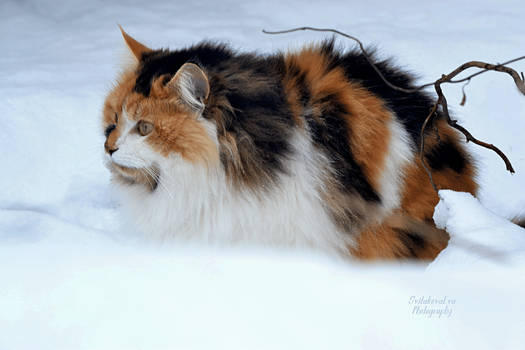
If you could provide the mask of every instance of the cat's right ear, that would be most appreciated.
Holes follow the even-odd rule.
[[[135,58],[139,61],[142,59],[142,55],[147,52],[151,52],[152,50],[139,42],[126,33],[120,25],[118,25],[121,32],[125,41],[127,46]]]
[[[203,110],[210,91],[209,81],[204,71],[197,65],[193,63],[184,63],[167,85],[168,87],[177,91],[179,96],[185,104],[195,111],[201,111]]]

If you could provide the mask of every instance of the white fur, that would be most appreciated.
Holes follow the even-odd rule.
[[[286,161],[287,175],[281,174],[277,185],[255,193],[249,190],[234,190],[220,165],[210,168],[188,162],[175,153],[166,158],[155,152],[138,133],[130,132],[135,126],[124,111],[122,116],[124,124],[122,133],[117,142],[118,151],[113,154],[112,160],[120,165],[132,167],[144,167],[154,165],[160,169],[160,179],[156,190],[152,192],[143,185],[116,184],[123,206],[136,230],[159,241],[178,239],[193,240],[207,243],[228,244],[239,242],[280,246],[311,247],[345,255],[349,246],[353,245],[355,236],[340,231],[330,218],[319,195],[323,185],[323,169],[327,169],[329,160],[314,148],[309,137],[302,131],[296,131],[291,141],[293,150],[291,159]],[[383,204],[376,220],[381,220],[400,204],[400,192],[403,182],[403,169],[414,155],[407,132],[393,116],[389,126],[390,134],[389,148],[383,166],[379,191]],[[211,138],[218,147],[215,125],[209,121],[199,118]]]
[[[121,130],[120,135],[115,144],[116,151],[111,155],[111,160],[117,164],[125,167],[136,168],[144,168],[149,167],[157,161],[161,160],[161,157],[145,142],[145,138],[137,132],[132,132],[136,126],[136,122],[130,119],[125,110],[124,110],[120,117],[122,126],[120,126]]]
[[[270,186],[266,192],[234,191],[220,166],[206,170],[203,166],[189,163],[176,154],[162,160],[156,159],[161,172],[159,185],[154,192],[149,192],[144,186],[118,184],[124,208],[138,230],[161,241],[176,239],[195,240],[208,243],[225,243],[229,244],[237,242],[253,243],[276,246],[313,247],[321,250],[346,254],[348,247],[353,244],[353,237],[347,233],[340,232],[335,226],[325,210],[318,190],[322,186],[320,169],[326,168],[326,159],[315,150],[307,136],[297,131],[292,140],[295,155],[287,162],[289,175],[280,175],[279,186]]]
[[[414,152],[410,138],[406,130],[396,118],[393,114],[389,126],[389,130],[390,134],[387,152],[385,158],[381,172],[379,193],[382,201],[382,212],[376,219],[380,221],[390,214],[392,210],[400,206],[401,196],[400,192],[404,183],[404,168],[413,160]]]

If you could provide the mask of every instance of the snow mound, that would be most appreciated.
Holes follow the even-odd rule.
[[[29,232],[43,230],[51,233],[38,239],[27,237],[25,241],[5,241],[0,247],[0,323],[0,349],[113,349],[269,349],[381,349],[388,348],[417,349],[469,348],[484,349],[519,349],[525,341],[525,324],[522,313],[525,308],[525,272],[517,257],[522,257],[525,245],[522,229],[484,209],[477,200],[467,194],[441,190],[441,200],[436,210],[436,219],[440,226],[451,231],[451,243],[428,268],[417,264],[358,264],[306,252],[271,251],[260,249],[215,249],[200,246],[176,245],[161,247],[135,242],[108,239],[107,234],[69,224],[45,214],[28,214],[26,220],[40,222]],[[63,239],[60,234],[72,232],[74,239]]]
[[[448,247],[442,251],[429,268],[431,269],[442,268],[470,267],[480,265],[502,265],[525,266],[525,229],[503,218],[498,216],[482,206],[479,201],[470,194],[445,190],[439,191],[440,201],[436,207],[434,215],[434,221],[438,227],[446,230],[451,236]]]

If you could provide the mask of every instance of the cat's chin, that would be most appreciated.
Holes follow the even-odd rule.
[[[153,191],[157,188],[158,184],[159,174],[159,170],[154,166],[147,168],[137,168],[127,167],[111,162],[108,166],[112,174],[114,179],[122,184],[132,186],[130,185],[135,185],[144,186],[151,191]]]

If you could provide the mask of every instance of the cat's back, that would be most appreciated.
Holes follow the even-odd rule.
[[[238,182],[255,188],[266,185],[281,174],[288,176],[294,170],[289,165],[299,158],[317,168],[315,186],[323,207],[339,230],[353,235],[360,232],[355,253],[363,257],[407,256],[432,257],[443,247],[443,234],[433,229],[433,211],[438,199],[418,154],[421,127],[434,103],[426,93],[418,91],[408,93],[391,88],[383,79],[403,89],[414,89],[413,77],[386,61],[379,61],[356,50],[344,52],[335,48],[333,39],[315,45],[311,45],[297,51],[266,56],[242,55],[230,59],[221,73],[227,72],[235,89],[227,89],[224,98],[233,108],[226,133],[243,134],[251,141],[244,143],[239,158],[246,160],[243,164],[244,173],[230,173]],[[475,193],[477,187],[474,178],[475,169],[458,136],[438,115],[425,135],[424,159],[440,187]],[[307,143],[296,143],[299,134]],[[230,113],[218,113],[217,121]],[[425,234],[429,242],[417,240]],[[378,74],[371,62],[381,71],[383,78]],[[440,243],[432,242],[432,234]],[[248,171],[254,163],[253,172]]]
[[[342,52],[334,47],[334,40],[329,40],[285,56],[285,75],[283,81],[288,101],[297,124],[307,132],[316,149],[329,158],[330,175],[325,180],[322,193],[332,216],[342,229],[350,227],[360,232],[355,253],[363,258],[413,256],[432,258],[444,246],[443,234],[434,229],[432,215],[438,199],[419,155],[422,126],[435,102],[425,93],[414,89],[413,77],[386,61],[379,61],[358,51]],[[475,168],[456,132],[443,120],[438,111],[424,134],[425,142],[423,158],[438,187],[474,193],[478,187],[474,180]],[[409,93],[388,86],[385,80],[402,89],[415,91]]]

